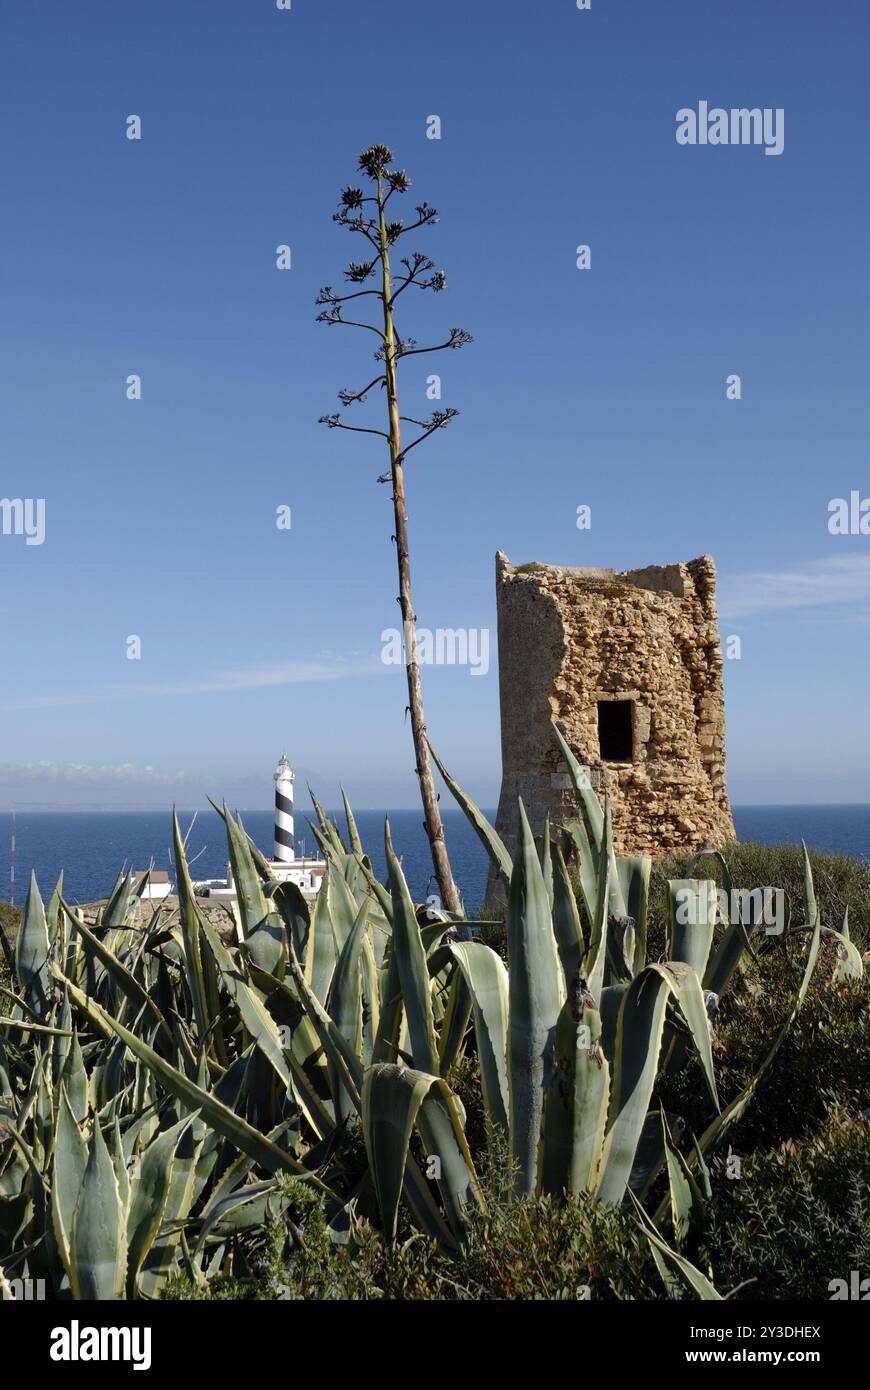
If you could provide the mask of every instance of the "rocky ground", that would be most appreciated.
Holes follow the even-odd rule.
[[[212,901],[205,897],[196,899],[201,912],[220,934],[222,938],[231,938],[235,930],[235,923],[230,906],[224,902]],[[178,897],[170,896],[158,902],[146,902],[140,904],[139,924],[145,926],[150,920],[153,912],[159,909],[161,920],[167,920],[179,907]],[[92,926],[106,905],[106,899],[81,906],[85,923]]]

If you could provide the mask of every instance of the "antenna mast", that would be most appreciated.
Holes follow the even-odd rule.
[[[11,844],[10,861],[9,902],[14,905],[15,889],[16,847],[16,818],[13,810],[12,815]]]

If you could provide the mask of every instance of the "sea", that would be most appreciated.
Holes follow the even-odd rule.
[[[120,869],[166,869],[174,881],[171,851],[171,819],[166,813],[153,811],[16,811],[16,857],[14,895],[9,892],[12,813],[0,813],[0,899],[22,905],[33,870],[44,898],[49,896],[62,869],[64,874],[64,896],[70,904],[91,902],[107,896]],[[770,845],[793,844],[803,838],[812,849],[844,853],[862,860],[870,859],[870,805],[739,806],[732,808],[738,839]],[[483,903],[489,861],[462,811],[446,807],[443,812],[446,837],[454,875],[470,915]],[[422,902],[436,889],[420,811],[408,810],[390,813],[391,836],[415,899]],[[227,856],[224,826],[217,813],[211,810],[180,815],[183,832],[194,822],[187,842],[193,879],[224,878]],[[384,878],[384,811],[354,811],[361,837],[378,875]],[[273,811],[255,810],[241,813],[248,833],[267,855],[272,851]],[[311,855],[317,849],[304,812],[296,813],[297,852]]]

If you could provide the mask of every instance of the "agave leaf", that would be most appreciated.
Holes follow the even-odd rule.
[[[173,1037],[172,1031],[157,1005],[141,984],[113,952],[81,922],[77,926],[77,931],[81,938],[86,952],[94,956],[103,966],[106,972],[118,987],[123,995],[132,1003],[137,1014],[142,1008],[149,1012],[167,1039],[171,1044]],[[64,911],[69,915],[70,910],[64,902]]]
[[[683,962],[692,967],[699,979],[703,980],[712,944],[718,908],[717,887],[713,880],[682,879],[668,881],[670,909],[669,930],[667,953],[670,960]]]
[[[566,829],[567,834],[574,843],[577,854],[576,859],[578,867],[580,886],[587,917],[590,923],[595,913],[599,858],[597,851],[593,850],[585,824],[580,819],[569,823]]]
[[[612,1071],[615,1062],[617,1034],[619,1016],[624,998],[629,986],[625,981],[617,984],[606,986],[601,992],[598,1005],[602,1023],[602,1034],[601,1041],[603,1050]]]
[[[512,870],[511,857],[501,838],[476,805],[447,771],[430,742],[429,749],[433,759],[445,783],[477,834],[492,862],[505,889],[509,889]]]
[[[630,941],[626,940],[626,951],[632,974],[636,974],[646,965],[646,945],[649,887],[652,863],[649,856],[622,857],[616,861],[621,890],[626,905],[627,915],[632,919],[633,925]]]
[[[677,1273],[702,1301],[723,1301],[722,1297],[708,1279],[689,1261],[669,1247],[662,1239],[647,1217],[641,1205],[632,1195],[639,1222],[650,1246],[655,1261],[669,1292],[673,1296],[672,1274]]]
[[[284,977],[286,966],[286,939],[284,925],[276,914],[271,914],[245,938],[244,951],[246,957],[253,967],[279,979]]]
[[[693,854],[687,865],[687,874],[690,878],[694,878],[694,871],[705,858],[712,858],[716,860],[720,867],[722,874],[722,886],[730,896],[732,885],[732,876],[727,861],[721,851],[706,846]]]
[[[374,1064],[365,1074],[362,1097],[363,1131],[382,1221],[387,1239],[392,1242],[395,1238],[399,1206],[410,1139],[420,1106],[434,1079],[430,1075],[392,1064]]]
[[[201,921],[201,929],[211,951],[225,987],[238,1008],[245,1026],[259,1049],[271,1065],[285,1087],[291,1090],[293,1083],[290,1068],[277,1026],[254,989],[249,985],[227,949],[220,940],[212,924],[204,916]]]
[[[74,1297],[83,1297],[77,1285],[75,1263],[71,1257],[70,1243],[74,1213],[81,1188],[88,1159],[88,1150],[70,1104],[63,1084],[59,1091],[51,1190],[52,1225],[56,1244]]]
[[[338,1200],[332,1192],[300,1163],[272,1143],[260,1132],[158,1055],[146,1044],[103,1010],[96,1002],[85,995],[70,981],[66,981],[72,1002],[105,1037],[115,1034],[123,1039],[129,1049],[149,1070],[161,1085],[192,1111],[200,1110],[204,1119],[224,1138],[251,1157],[270,1172],[285,1170],[305,1178],[332,1201]],[[57,977],[62,978],[59,971],[55,970]]]
[[[861,979],[865,973],[861,953],[850,938],[848,920],[849,909],[847,905],[839,933],[830,928],[829,934],[835,938],[838,961],[833,974],[833,983],[838,984],[851,979]]]
[[[61,915],[61,899],[64,875],[61,871],[46,909],[46,922],[50,946],[54,946],[56,938]]]
[[[330,1065],[335,1067],[355,1106],[359,1110],[363,1073],[359,1058],[351,1049],[340,1031],[309,985],[291,943],[288,948],[290,972],[305,1014],[315,1032]],[[286,986],[280,985],[279,990],[285,990]]]
[[[147,1146],[137,1163],[137,1168],[131,1187],[131,1198],[127,1214],[128,1263],[126,1295],[129,1299],[137,1296],[141,1268],[153,1245],[162,1221],[170,1189],[174,1156],[181,1137],[193,1122],[194,1116],[188,1114],[170,1128],[159,1133]]]
[[[376,1064],[367,1070],[363,1084],[362,1105],[363,1131],[374,1185],[386,1237],[390,1242],[395,1239],[399,1201],[405,1177],[411,1134],[420,1117],[423,1104],[432,1095],[439,1108],[431,1112],[430,1121],[436,1112],[443,1125],[437,1133],[442,1147],[430,1154],[440,1160],[443,1192],[446,1185],[460,1212],[469,1200],[483,1205],[470,1155],[452,1094],[442,1078],[393,1064]]]
[[[223,1194],[218,1201],[210,1202],[207,1212],[203,1216],[198,1237],[193,1252],[194,1260],[201,1256],[207,1240],[218,1227],[226,1227],[233,1233],[264,1225],[266,1220],[273,1221],[280,1212],[271,1211],[268,1199],[280,1194],[280,1190],[273,1179],[252,1183],[244,1183],[235,1190]],[[222,1229],[221,1234],[227,1233]]]
[[[134,899],[134,882],[132,872],[125,873],[122,871],[101,915],[100,923],[101,927],[121,927],[127,923],[131,903]]]
[[[389,891],[373,874],[371,862],[367,856],[363,856],[358,862],[371,892],[376,900],[382,914],[383,920],[379,921],[379,925],[383,930],[388,932],[391,926],[392,918],[392,901]]]
[[[815,927],[819,917],[809,853],[805,842],[801,839],[801,844],[804,869],[804,900],[805,922],[809,927]]]
[[[467,1223],[466,1209],[470,1202],[485,1210],[485,1203],[478,1184],[473,1162],[463,1128],[464,1113],[443,1078],[438,1078],[439,1086],[429,1091],[422,1101],[417,1119],[417,1127],[428,1158],[436,1155],[440,1162],[440,1176],[436,1175],[435,1180],[447,1213],[453,1233],[459,1238]]]
[[[449,950],[462,973],[471,996],[484,1104],[489,1122],[508,1132],[509,1091],[506,1062],[509,1001],[509,984],[508,973],[500,957],[484,943],[457,943],[450,944]]]
[[[618,916],[629,915],[622,888],[613,847],[612,832],[607,830],[606,823],[608,819],[607,808],[603,809],[589,778],[589,769],[581,765],[568,744],[560,724],[553,718],[552,726],[568,769],[569,776],[580,801],[584,824],[583,832],[572,826],[567,827],[581,852],[581,885],[584,880],[590,886],[598,870],[598,857],[604,848],[609,857],[609,911]],[[583,861],[585,851],[587,859],[585,867]]]
[[[376,1063],[397,1061],[402,1022],[402,1000],[397,958],[395,952],[391,951],[385,968],[382,972],[380,989],[381,1007],[372,1060]]]
[[[343,855],[347,852],[334,823],[323,808],[309,785],[307,790],[317,817],[322,835],[336,854]]]
[[[58,1034],[52,1048],[52,1077],[57,1098],[60,1081],[70,1051],[73,1033],[72,1026],[72,1013],[65,990],[57,1018],[58,1024]]]
[[[536,1191],[539,1147],[544,1093],[551,1082],[556,1024],[566,994],[542,871],[524,806],[519,800],[519,842],[511,878],[507,915],[507,938],[509,969],[509,1028],[508,1043],[509,1111],[511,1152],[516,1164],[515,1185],[518,1195]]]
[[[322,1004],[326,1001],[337,958],[336,942],[328,907],[328,880],[335,871],[331,864],[319,891],[306,940],[305,974],[315,995]]]
[[[542,1189],[545,1194],[576,1193],[593,1190],[597,1180],[604,1142],[609,1090],[609,1067],[601,1046],[601,1018],[579,972],[570,987],[556,1026],[554,1075],[546,1099],[542,1169]]]
[[[432,999],[425,952],[419,926],[404,876],[395,854],[388,847],[387,858],[393,910],[392,951],[396,960],[403,1007],[407,1021],[414,1067],[421,1073],[431,1075],[438,1073],[438,1054],[432,1008]]]
[[[186,970],[186,978],[191,997],[198,1038],[202,1042],[209,1034],[209,1003],[201,952],[200,917],[193,890],[182,836],[175,807],[172,809],[175,866],[180,913],[182,945]]]
[[[182,1130],[174,1147],[172,1161],[169,1167],[169,1185],[163,1208],[161,1228],[146,1251],[144,1261],[137,1280],[140,1296],[149,1299],[157,1298],[176,1264],[180,1242],[184,1246],[183,1223],[187,1221],[196,1193],[196,1174],[201,1152],[204,1129],[195,1114],[189,1117],[191,1123]],[[197,1134],[198,1126],[202,1132]]]
[[[73,1114],[80,1125],[87,1118],[89,1101],[88,1079],[77,1031],[74,1030],[72,1043],[66,1061],[62,1078]]]
[[[122,1211],[126,1212],[127,1203],[129,1196],[129,1176],[126,1166],[123,1144],[117,1111],[116,1109],[113,1120],[112,1143],[110,1151],[113,1167],[118,1185],[119,1195]],[[97,1122],[101,1119],[98,1115]]]
[[[472,998],[463,974],[458,968],[454,968],[450,977],[448,989],[447,1002],[441,1022],[438,1045],[438,1070],[440,1075],[446,1078],[456,1062],[465,1039],[472,1010]]]
[[[678,1248],[682,1248],[689,1234],[696,1193],[700,1196],[696,1184],[693,1192],[694,1179],[674,1146],[663,1111],[661,1121],[669,1187],[672,1221],[675,1241]]]
[[[600,1200],[615,1203],[622,1200],[630,1177],[656,1077],[668,998],[675,997],[692,1032],[711,1094],[718,1109],[708,1026],[700,984],[694,970],[683,962],[671,962],[665,965],[650,964],[637,976],[625,992],[618,1020],[613,1083],[607,1134],[597,1195]]]
[[[589,770],[581,765],[569,745],[560,723],[552,719],[552,726],[567,767],[570,779],[579,799],[589,834],[590,842],[597,855],[601,848],[604,832],[604,817],[601,805],[590,781]]]
[[[244,832],[252,862],[257,873],[264,891],[264,896],[267,896],[277,881],[268,860],[243,825],[240,813],[237,817],[239,825]]]
[[[553,926],[566,987],[570,986],[580,966],[584,948],[582,929],[575,896],[561,848],[556,844],[553,849],[552,884],[552,898]]]
[[[597,1004],[600,1008],[603,992],[607,955],[610,890],[611,857],[606,851],[598,856],[596,887],[591,918],[590,941],[585,964],[589,990]],[[605,822],[605,838],[609,837],[609,815]]]
[[[334,937],[336,957],[339,956],[352,932],[357,918],[358,905],[343,872],[329,868],[318,896],[318,907],[322,896]]]
[[[357,914],[355,922],[340,954],[330,989],[328,1010],[336,1027],[344,1038],[350,1050],[360,1058],[362,1051],[362,1001],[361,962],[368,924],[368,912],[365,902]],[[356,1109],[354,1100],[343,1084],[338,1070],[332,1062],[330,1068],[331,1086],[336,1108],[336,1121],[346,1120]]]
[[[541,847],[541,867],[551,911],[553,907],[553,892],[554,894],[552,851],[549,815],[546,815]]]
[[[99,1125],[95,1123],[88,1148],[88,1157],[75,1209],[70,1236],[70,1258],[75,1270],[77,1297],[83,1300],[117,1300],[123,1298],[126,1279],[127,1250],[126,1225],[113,1163]]]
[[[648,1112],[642,1127],[629,1179],[628,1190],[644,1201],[666,1164],[665,1148],[662,1133],[662,1108],[656,1109],[651,1108]],[[679,1117],[672,1117],[680,1124],[682,1133],[682,1122]]]
[[[364,937],[361,961],[361,981],[363,1016],[363,1030],[361,1060],[364,1066],[370,1065],[373,1059],[380,1020],[380,977],[371,936]]]
[[[34,1022],[29,1018],[19,1019],[4,1016],[0,1016],[0,1026],[19,1030],[29,1033],[61,1037],[72,1037],[72,1030],[59,1028]]]
[[[292,942],[297,955],[301,961],[305,959],[308,937],[311,925],[311,915],[307,902],[297,885],[289,881],[278,883],[272,893],[271,900],[282,919],[287,935]]]
[[[260,877],[254,865],[249,839],[243,828],[224,805],[219,811],[225,823],[229,855],[243,934],[246,939],[268,916],[268,907]]]
[[[354,816],[346,792],[342,786],[341,792],[345,813],[351,854],[356,856],[363,857],[364,851]]]
[[[49,939],[45,911],[34,872],[32,871],[27,897],[15,944],[15,963],[17,976],[21,984],[23,994],[29,1005],[40,1015],[48,1009],[48,991],[49,979],[47,965],[49,950]]]

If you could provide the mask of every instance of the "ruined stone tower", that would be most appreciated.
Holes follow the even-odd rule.
[[[512,849],[516,838],[517,796],[522,797],[536,835],[548,814],[554,828],[577,816],[577,800],[551,729],[552,716],[560,720],[569,743],[601,797],[610,792],[616,852],[662,854],[672,849],[718,846],[735,838],[725,779],[723,668],[715,602],[716,569],[712,557],[624,572],[533,564],[513,567],[499,551],[496,566],[503,778],[497,820],[498,831]]]

